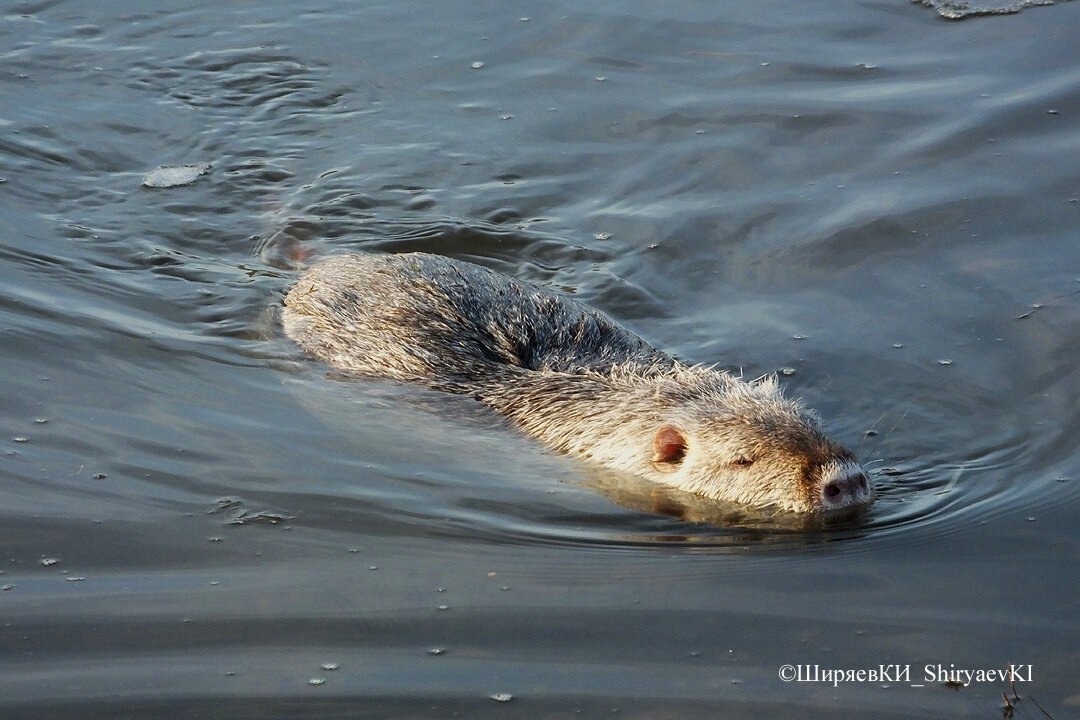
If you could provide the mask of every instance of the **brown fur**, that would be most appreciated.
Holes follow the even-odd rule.
[[[803,513],[827,512],[869,504],[874,495],[867,478],[850,453],[825,437],[814,414],[781,394],[774,377],[748,383],[725,372],[679,363],[599,312],[572,299],[465,262],[420,253],[404,255],[343,255],[313,266],[286,296],[283,321],[286,334],[317,358],[346,371],[423,383],[438,389],[475,396],[532,435],[562,451],[706,497]]]

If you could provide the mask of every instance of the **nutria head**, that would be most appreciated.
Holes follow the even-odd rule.
[[[855,510],[872,502],[874,494],[870,480],[849,451],[825,437],[816,415],[799,403],[784,398],[774,376],[748,383],[727,373],[700,366],[689,367],[676,363],[652,366],[629,363],[602,373],[553,373],[516,370],[515,382],[496,381],[478,397],[515,421],[519,426],[555,447],[614,469],[632,473],[654,482],[713,499],[804,514],[826,514]]]
[[[866,474],[849,451],[828,439],[820,429],[818,417],[800,404],[784,398],[773,376],[749,384],[727,374],[701,368],[684,368],[682,372],[659,379],[656,394],[661,410],[655,421],[649,465],[656,480],[703,496],[758,506],[772,506],[797,513],[831,513],[867,505],[873,500],[873,489]]]

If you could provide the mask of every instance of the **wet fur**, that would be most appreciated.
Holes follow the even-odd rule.
[[[526,432],[563,451],[705,497],[805,513],[829,509],[821,490],[826,481],[858,476],[864,490],[860,503],[873,497],[851,453],[825,438],[813,413],[782,395],[773,377],[750,383],[713,368],[683,365],[599,312],[570,298],[469,263],[418,253],[402,255],[342,255],[313,266],[285,297],[284,332],[315,357],[346,371],[421,383],[446,391],[472,395],[512,420]]]

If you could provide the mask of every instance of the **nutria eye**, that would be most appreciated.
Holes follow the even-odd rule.
[[[739,467],[748,467],[753,465],[754,461],[752,458],[745,456],[741,456],[734,460],[732,464]]]

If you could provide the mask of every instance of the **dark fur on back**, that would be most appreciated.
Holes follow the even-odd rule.
[[[502,365],[530,370],[577,373],[585,371],[608,372],[613,366],[627,364],[671,366],[674,361],[600,312],[574,300],[475,265],[433,255],[415,253],[403,255],[345,255],[332,258],[312,268],[287,297],[286,333],[315,355],[342,368],[375,375],[413,379],[430,376],[468,381],[487,375]],[[351,326],[348,335],[339,331]]]

